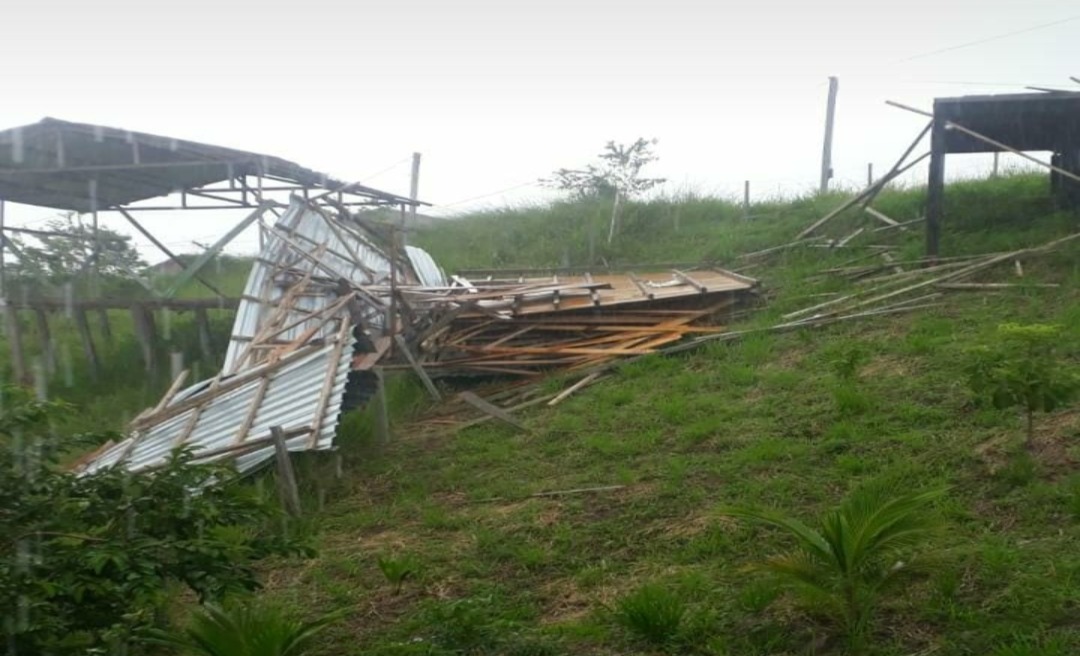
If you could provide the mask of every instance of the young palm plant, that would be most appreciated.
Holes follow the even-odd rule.
[[[761,562],[756,567],[772,572],[789,585],[817,610],[824,610],[837,621],[853,652],[864,650],[873,612],[883,594],[926,567],[914,558],[919,547],[923,545],[937,524],[929,511],[930,504],[945,493],[944,488],[893,497],[885,488],[871,487],[857,492],[822,518],[818,530],[779,512],[743,509],[728,510],[727,515],[753,520],[780,528],[797,541],[797,549]]]
[[[341,612],[329,614],[313,622],[303,622],[292,617],[279,608],[257,604],[233,605],[226,608],[209,604],[193,617],[189,625],[181,631],[151,631],[147,642],[171,647],[183,654],[194,656],[299,656],[310,653],[312,642],[316,635],[330,624],[341,617]]]

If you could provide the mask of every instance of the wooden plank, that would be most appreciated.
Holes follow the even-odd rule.
[[[630,272],[628,275],[633,283],[643,296],[650,300],[654,298],[654,293],[647,289],[642,280],[634,273]]]
[[[226,245],[240,234],[266,211],[269,205],[261,204],[253,212],[239,222],[221,238],[202,253],[182,272],[177,277],[163,295],[167,298],[172,298],[190,280],[197,275],[205,264],[211,260]]]
[[[846,201],[829,213],[809,226],[797,235],[795,244],[804,239],[820,227],[846,210],[862,201],[875,195],[879,188],[925,159],[931,155],[927,152],[900,169],[891,171],[873,184],[863,189],[860,193]]]
[[[673,269],[672,271],[679,280],[696,288],[700,293],[704,293],[708,292],[708,288],[701,282],[678,269]]]
[[[100,376],[100,363],[96,349],[93,340],[86,315],[86,311],[82,309],[75,309],[73,313],[73,317],[82,345],[84,353],[90,366],[92,379],[96,381]]]
[[[906,228],[902,227],[900,223],[894,220],[871,206],[866,206],[865,210],[868,214],[889,226],[906,230]]]
[[[511,413],[488,402],[471,391],[466,391],[459,394],[459,398],[469,404],[481,411],[507,424],[529,433],[528,427],[515,417]]]
[[[5,320],[6,334],[10,349],[13,375],[19,383],[30,383],[24,354],[20,323],[16,309],[4,301],[0,302],[4,302],[3,309]]]
[[[561,402],[579,390],[587,386],[599,378],[601,373],[598,372],[587,375],[576,383],[557,395],[557,396],[546,404],[549,406],[554,406]]]
[[[298,487],[295,475],[283,430],[280,426],[271,427],[271,431],[275,452],[277,475],[276,480],[282,503],[288,513],[294,517],[299,517],[302,513]]]
[[[404,339],[401,335],[394,335],[395,342],[414,371],[422,381],[430,396],[437,402],[442,400],[441,395],[436,387],[424,369],[415,358]]]

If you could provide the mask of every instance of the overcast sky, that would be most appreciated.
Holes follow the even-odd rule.
[[[149,132],[281,156],[350,180],[406,194],[410,152],[422,152],[421,194],[437,214],[545,198],[535,181],[556,168],[586,164],[608,139],[658,138],[660,159],[651,173],[669,178],[669,188],[736,196],[750,179],[753,196],[801,193],[817,185],[828,75],[840,77],[834,161],[838,184],[865,183],[867,162],[885,170],[925,124],[925,119],[884,105],[886,98],[929,109],[934,96],[1011,92],[1030,84],[1080,89],[1068,76],[1080,76],[1080,7],[1075,0],[909,0],[905,2],[766,0],[735,2],[681,0],[507,0],[279,1],[7,0],[0,9],[4,35],[0,42],[0,128],[30,123],[47,116]],[[147,224],[176,250],[191,250],[190,240],[211,241],[227,230],[236,213],[190,212],[181,218],[147,215]],[[950,171],[970,175],[987,170],[989,160],[952,157]],[[54,212],[19,208],[8,212],[14,223],[38,224]],[[251,251],[256,237],[245,234],[233,250]]]

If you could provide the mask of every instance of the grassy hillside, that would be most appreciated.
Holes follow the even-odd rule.
[[[763,334],[674,357],[649,357],[629,365],[556,408],[524,412],[528,435],[491,423],[453,434],[438,420],[400,421],[391,444],[380,450],[347,438],[345,480],[311,522],[321,554],[316,560],[283,564],[268,573],[268,594],[307,615],[346,606],[354,612],[326,638],[321,654],[783,654],[842,653],[824,626],[746,565],[791,546],[782,533],[726,518],[721,511],[732,505],[776,507],[809,521],[863,485],[876,482],[903,491],[946,485],[950,488],[938,511],[948,526],[928,544],[944,561],[937,573],[887,598],[869,652],[882,655],[933,654],[1066,655],[1080,650],[1076,609],[1080,598],[1080,415],[1071,407],[1041,419],[1033,452],[1018,449],[1023,427],[1017,414],[975,404],[963,380],[969,349],[1006,321],[1059,323],[1067,328],[1064,348],[1075,354],[1080,320],[1078,246],[1025,264],[1025,280],[1061,283],[1061,288],[950,295],[941,306],[906,315],[781,334]],[[784,242],[839,201],[832,196],[753,208],[763,216],[746,222],[732,205],[704,198],[631,205],[624,235],[593,253],[611,263],[716,259]],[[603,207],[565,204],[546,209],[494,212],[457,221],[420,238],[447,267],[580,265],[589,256],[583,235],[606,220]],[[1042,179],[1021,177],[951,186],[945,254],[988,252],[1035,243],[1076,230],[1076,215],[1052,212]],[[789,253],[753,271],[768,288],[769,304],[748,323],[762,326],[820,293],[843,291],[847,283],[809,275],[853,256],[851,252],[808,249]],[[620,599],[653,582],[667,589],[689,608],[676,639],[664,648],[643,644],[614,619]],[[922,199],[915,190],[888,193],[876,206],[899,220],[911,218]],[[379,561],[409,564],[414,573],[398,590],[380,570]],[[615,491],[533,498],[536,492],[616,485]],[[899,253],[919,254],[921,232],[900,235]],[[843,380],[837,362],[860,361],[854,384]],[[1009,279],[1007,267],[987,279]]]

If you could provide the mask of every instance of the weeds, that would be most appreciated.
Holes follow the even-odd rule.
[[[414,578],[418,574],[419,566],[415,558],[409,554],[397,557],[379,556],[377,560],[378,567],[388,582],[394,585],[394,593],[398,595],[407,579]]]
[[[649,584],[620,599],[614,613],[617,622],[637,637],[649,643],[659,646],[670,644],[677,636],[687,612],[686,606],[680,597],[668,589],[658,584]]]

